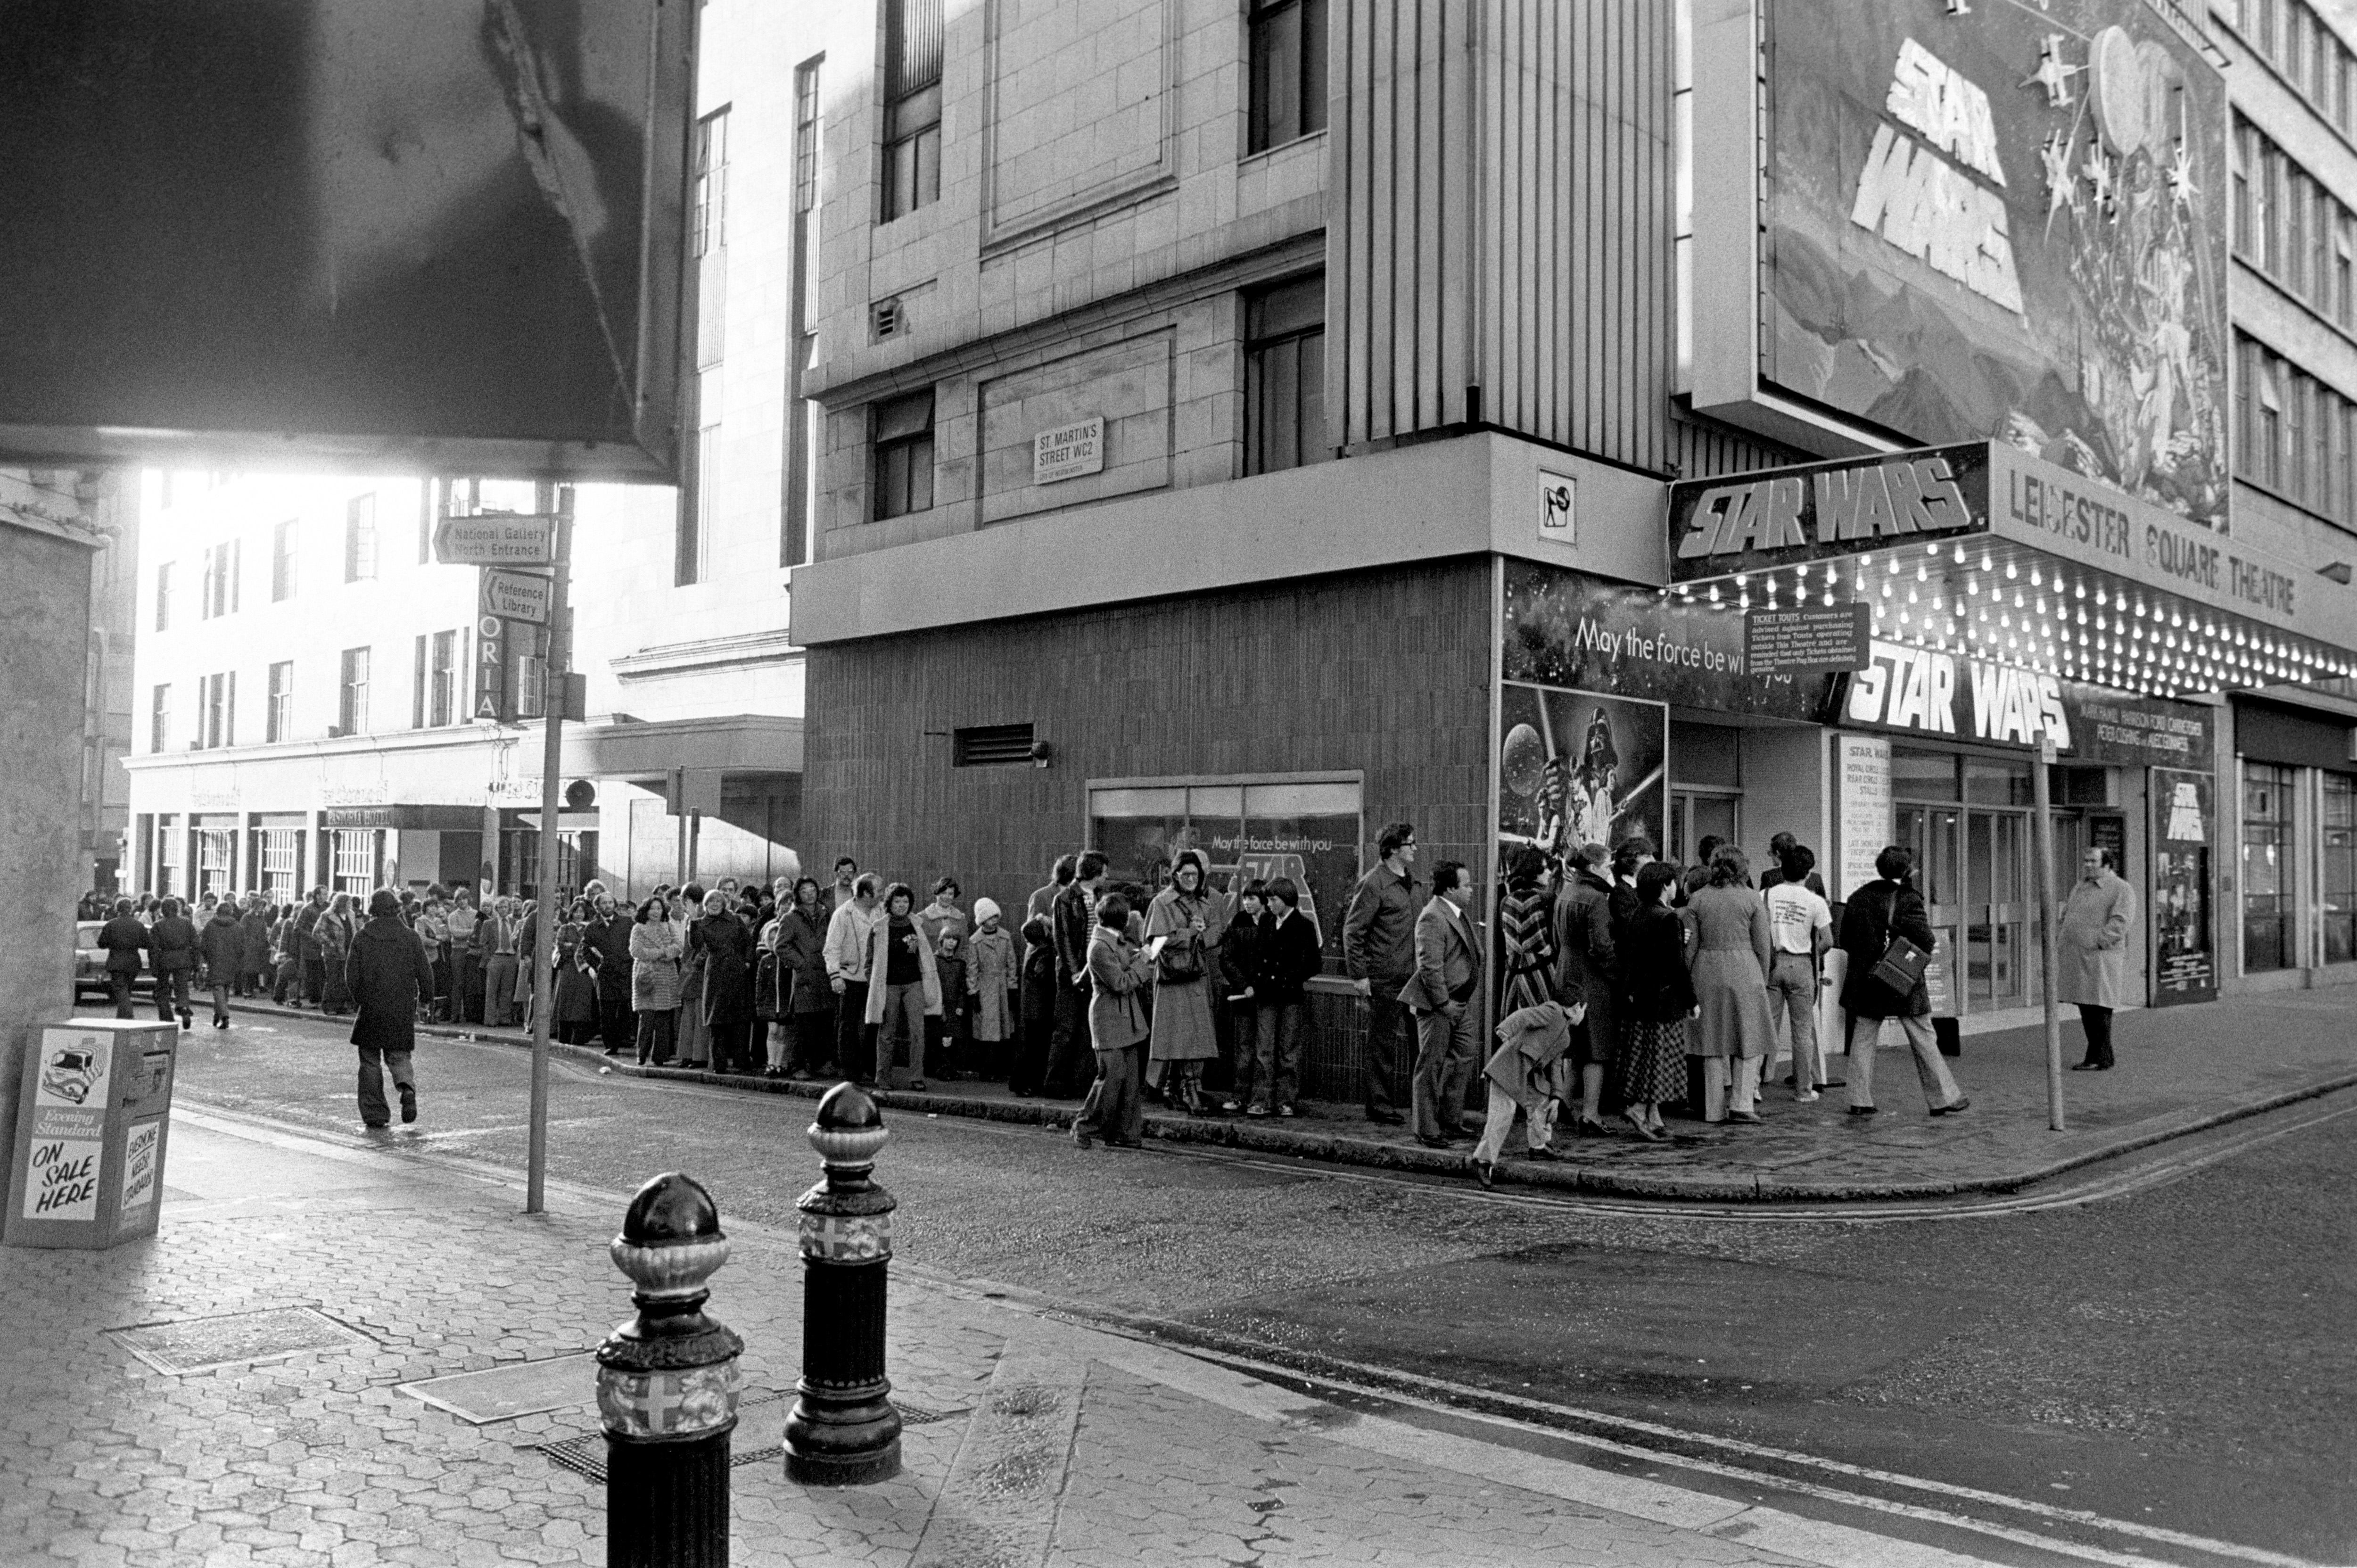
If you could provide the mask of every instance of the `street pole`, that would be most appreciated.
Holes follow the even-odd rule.
[[[2045,1039],[2050,1130],[2066,1131],[2062,1093],[2063,1069],[2059,1006],[2056,992],[2059,967],[2054,894],[2054,852],[2050,774],[2058,756],[2052,734],[2041,730],[2033,774],[2033,805],[2035,819],[2035,873],[2040,926]]]
[[[557,918],[558,829],[562,789],[561,734],[570,655],[568,594],[569,553],[573,521],[574,490],[570,485],[555,488],[555,525],[548,640],[544,670],[542,703],[544,734],[538,874],[539,898],[532,961],[533,1021],[526,1213],[544,1212],[550,1039],[554,1007],[553,965]],[[549,484],[539,486],[538,510],[549,510]]]

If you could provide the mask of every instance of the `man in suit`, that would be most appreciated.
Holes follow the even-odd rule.
[[[1418,1051],[1412,1083],[1412,1105],[1417,1141],[1428,1147],[1439,1148],[1465,1135],[1461,1124],[1464,1093],[1479,1045],[1479,1016],[1472,1004],[1481,967],[1479,943],[1466,910],[1473,891],[1463,865],[1443,860],[1433,871],[1435,894],[1418,914],[1413,932],[1414,972],[1397,997],[1416,1019]]]
[[[1872,1087],[1875,1047],[1885,1018],[1899,1021],[1910,1048],[1932,1115],[1960,1112],[1970,1106],[1939,1053],[1929,1018],[1929,989],[1920,976],[1907,993],[1900,995],[1872,974],[1893,937],[1903,937],[1929,953],[1934,940],[1922,896],[1906,884],[1913,861],[1908,849],[1885,846],[1876,861],[1878,880],[1851,893],[1845,908],[1840,942],[1849,960],[1841,1002],[1849,1014],[1848,1114],[1864,1117],[1876,1113]]]

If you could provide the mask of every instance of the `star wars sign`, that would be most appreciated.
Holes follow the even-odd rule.
[[[1865,551],[1929,537],[1987,531],[1989,456],[1985,444],[1972,444],[1864,460],[1851,459],[1672,486],[1669,524],[1673,581],[1689,581]]]

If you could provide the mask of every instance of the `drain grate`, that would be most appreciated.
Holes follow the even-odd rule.
[[[594,1402],[596,1369],[593,1353],[585,1351],[397,1385],[397,1391],[473,1424],[480,1425]]]
[[[608,1478],[606,1437],[602,1433],[574,1437],[537,1445],[554,1465],[583,1477],[593,1485],[603,1486]],[[964,1408],[942,1411],[896,1401],[904,1426],[931,1424],[968,1412]],[[731,1452],[731,1468],[782,1458],[782,1444],[774,1443],[758,1448]],[[779,1402],[790,1397],[782,1391],[764,1391],[741,1397],[739,1409]]]
[[[283,1307],[143,1325],[108,1330],[133,1355],[159,1372],[177,1376],[279,1359],[306,1352],[376,1346],[374,1339],[310,1307]]]

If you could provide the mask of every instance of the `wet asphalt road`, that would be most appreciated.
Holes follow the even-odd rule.
[[[899,1256],[940,1273],[1008,1283],[1094,1309],[1182,1319],[1233,1337],[1730,1437],[2336,1563],[2357,1558],[2357,1114],[2253,1143],[2231,1157],[2132,1196],[2039,1212],[1871,1226],[1815,1219],[1768,1224],[1485,1201],[1466,1187],[1168,1150],[1081,1152],[1049,1130],[899,1115],[877,1176],[899,1196]],[[724,1211],[787,1225],[817,1165],[802,1136],[812,1101],[609,1077],[560,1055],[552,1069],[551,1175],[623,1190],[662,1168],[687,1169],[711,1187]],[[183,1036],[182,1095],[341,1133],[357,1131],[347,1023],[256,1019]],[[424,1040],[417,1057],[425,1114],[411,1138],[438,1151],[521,1167],[525,1155],[526,1058],[512,1047]]]

